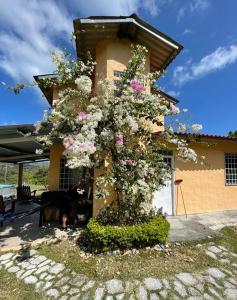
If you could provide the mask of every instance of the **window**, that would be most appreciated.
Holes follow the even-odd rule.
[[[120,79],[124,74],[124,72],[115,70],[114,73],[114,77],[119,78],[115,80],[114,79],[114,84],[116,87],[116,89],[114,91],[114,96],[119,97],[121,96],[121,92],[119,90],[120,86],[121,88],[121,83]]]
[[[73,186],[74,184],[78,182],[81,176],[82,170],[78,168],[79,169],[71,169],[66,166],[66,159],[65,157],[61,159],[60,164],[60,181],[59,186],[60,190],[67,190]]]
[[[237,153],[226,153],[225,156],[225,181],[226,185],[237,185]]]
[[[125,72],[115,70],[114,73],[114,77],[118,77],[119,78],[123,76]]]
[[[121,91],[119,90],[121,86],[121,81],[119,80],[114,80],[114,84],[116,88],[114,91],[114,96],[119,97],[121,96]]]

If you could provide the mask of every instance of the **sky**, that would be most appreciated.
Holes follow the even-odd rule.
[[[11,84],[18,82],[32,82],[34,75],[50,73],[54,70],[50,57],[52,50],[71,47],[71,34],[73,30],[72,23],[73,19],[93,15],[128,15],[136,13],[147,22],[183,45],[184,49],[167,69],[164,75],[158,82],[160,87],[181,101],[179,107],[188,109],[188,119],[193,123],[203,124],[203,133],[228,135],[229,130],[237,130],[236,114],[237,110],[237,0],[231,0],[115,0],[111,1],[103,0],[0,0],[0,82]],[[50,107],[37,88],[26,89],[18,96],[5,89],[0,83],[0,125],[23,124],[34,123],[42,118],[43,111]]]

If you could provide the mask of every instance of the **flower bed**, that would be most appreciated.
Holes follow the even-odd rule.
[[[92,218],[89,222],[87,226],[88,231],[87,235],[88,241],[90,245],[92,251],[99,252],[107,251],[117,249],[141,248],[148,246],[152,246],[158,243],[166,244],[165,243],[168,237],[170,225],[166,219],[160,214],[153,217],[149,222],[132,225],[115,226],[107,225],[102,225],[98,222],[96,218]]]

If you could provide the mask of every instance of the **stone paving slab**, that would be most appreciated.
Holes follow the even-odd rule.
[[[16,254],[14,253],[7,253],[0,256],[0,268],[5,268],[8,272],[15,273],[17,277],[23,280],[25,284],[29,284],[34,286],[36,291],[48,299],[74,300],[78,299],[87,300],[123,300],[147,300],[170,299],[187,299],[191,300],[206,299],[218,299],[237,300],[237,267],[237,255],[228,251],[223,247],[210,242],[208,245],[201,245],[203,252],[215,259],[221,261],[222,259],[229,260],[224,262],[222,268],[217,268],[211,267],[199,274],[183,273],[177,274],[171,278],[165,278],[161,279],[153,278],[146,278],[142,281],[134,280],[124,281],[114,278],[105,282],[93,280],[82,274],[78,274],[71,270],[66,268],[64,264],[57,263],[39,254],[34,249],[28,252]],[[231,268],[227,269],[225,265],[229,265]]]
[[[209,213],[195,214],[184,216],[186,215],[178,216],[169,216],[168,220],[171,226],[169,234],[169,241],[188,241],[195,240],[204,239],[208,237],[214,237],[218,234],[218,230],[226,226],[237,226],[237,210],[231,210],[229,211],[213,212]]]

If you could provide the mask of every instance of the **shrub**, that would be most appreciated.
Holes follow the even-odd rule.
[[[140,203],[139,199],[131,203],[130,201],[121,201],[119,204],[114,202],[111,203],[102,208],[96,218],[99,224],[104,225],[122,226],[123,225],[134,225],[142,223],[148,223],[154,216],[162,214],[165,218],[168,214],[163,213],[163,209],[161,206],[159,209],[151,207],[150,202],[146,207],[146,203]]]
[[[89,222],[87,226],[88,231],[87,234],[87,238],[90,245],[92,251],[100,252],[118,249],[140,248],[148,246],[152,246],[158,243],[164,244],[167,241],[170,225],[166,219],[160,214],[153,217],[149,222],[132,225],[115,226],[107,225],[101,225],[96,218],[92,218]]]

